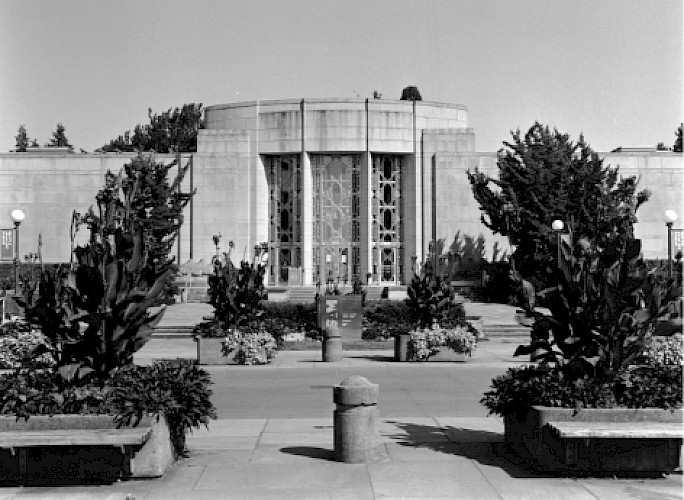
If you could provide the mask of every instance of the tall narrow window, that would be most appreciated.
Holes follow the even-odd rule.
[[[270,195],[269,213],[270,217],[269,230],[269,242],[271,259],[269,265],[269,284],[287,284],[289,267],[301,267],[301,164],[299,155],[285,155],[283,156],[269,156],[265,157]]]
[[[373,155],[372,170],[372,208],[373,270],[379,280],[386,283],[399,283],[403,274],[402,257],[401,188],[401,155]]]

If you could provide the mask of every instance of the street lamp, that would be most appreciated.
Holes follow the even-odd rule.
[[[13,221],[15,229],[14,242],[15,249],[14,264],[14,288],[15,296],[19,294],[18,273],[19,251],[19,227],[21,223],[25,218],[25,213],[20,209],[16,209],[11,212],[11,217]]]
[[[677,213],[673,210],[666,210],[664,214],[668,237],[667,236],[668,256],[668,280],[672,279],[672,228],[673,224],[677,219]]]
[[[557,219],[552,222],[552,228],[557,234],[557,258],[558,268],[561,269],[561,232],[564,228],[564,224],[562,220]]]

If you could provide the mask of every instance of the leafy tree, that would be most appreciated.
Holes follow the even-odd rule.
[[[31,142],[30,147],[33,148],[38,148],[39,146],[37,139],[32,139]]]
[[[62,123],[58,123],[54,132],[53,130],[53,136],[50,140],[49,147],[65,147],[72,148],[72,146],[69,142],[65,134],[65,128]]]
[[[656,150],[659,151],[668,151],[668,149],[663,142],[658,142],[657,147],[656,145]]]
[[[604,167],[603,162],[581,136],[576,144],[566,135],[536,122],[523,136],[519,130],[512,134],[512,142],[504,142],[506,148],[499,151],[498,165],[499,173],[498,179],[491,178],[477,170],[467,173],[475,198],[481,207],[483,223],[494,232],[508,237],[515,250],[511,258],[512,264],[524,279],[532,279],[535,286],[546,283],[557,253],[557,237],[551,227],[553,221],[559,218],[577,239],[585,239],[593,246],[604,249],[614,245],[615,232],[626,223],[631,226],[636,220],[635,209],[648,198],[649,192],[636,193],[637,181],[635,177],[619,178],[617,168]]]
[[[402,91],[401,100],[419,101],[423,100],[422,99],[421,95],[417,87],[413,86],[406,86]]]
[[[193,103],[170,109],[160,114],[152,114],[152,110],[148,108],[149,125],[136,125],[132,134],[129,130],[99,149],[104,152],[114,152],[153,151],[162,153],[175,152],[197,152],[197,134],[201,126],[202,104]]]
[[[675,133],[676,137],[676,140],[673,146],[673,151],[676,152],[682,152],[682,133],[684,125],[684,124],[680,124],[678,128]]]

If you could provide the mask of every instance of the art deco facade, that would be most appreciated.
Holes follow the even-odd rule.
[[[407,283],[410,279],[412,258],[424,259],[431,241],[443,238],[448,248],[455,235],[484,236],[489,249],[495,243],[505,246],[507,241],[491,234],[480,221],[480,211],[471,193],[465,172],[475,168],[496,176],[496,154],[475,152],[475,131],[468,126],[468,109],[462,105],[410,101],[342,99],[301,99],[247,102],[207,107],[196,153],[183,155],[183,162],[192,162],[192,174],[186,177],[184,187],[198,190],[185,214],[186,222],[181,233],[180,260],[210,260],[215,251],[212,235],[222,233],[222,251],[229,240],[235,242],[234,260],[248,258],[255,243],[269,243],[269,285],[276,286],[300,281],[304,284],[351,281],[356,277],[387,285]],[[90,206],[107,170],[118,171],[131,155],[121,154],[28,153],[0,154],[0,227],[12,227],[8,214],[16,207],[27,212],[20,239],[22,254],[33,251],[40,232],[45,261],[69,261],[69,225],[72,210],[84,211]],[[644,240],[644,256],[651,258],[666,257],[666,230],[661,216],[665,209],[674,209],[684,218],[682,154],[664,152],[623,152],[604,154],[606,165],[619,166],[622,175],[641,175],[641,185],[654,191],[654,197],[640,211],[637,232]],[[171,160],[169,156],[157,155],[157,160]]]

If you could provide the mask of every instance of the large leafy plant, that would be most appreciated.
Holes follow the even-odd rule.
[[[210,304],[215,308],[215,320],[223,328],[248,328],[259,329],[261,322],[261,318],[263,314],[262,303],[267,294],[263,281],[266,270],[266,264],[268,257],[267,244],[263,243],[254,247],[254,254],[252,263],[242,260],[238,268],[232,263],[231,254],[234,246],[231,240],[229,244],[229,251],[224,254],[224,259],[214,258],[214,273],[208,277]]]
[[[94,372],[102,376],[115,368],[132,362],[133,354],[147,342],[164,311],[165,293],[173,278],[175,267],[169,254],[178,229],[182,223],[182,210],[192,194],[180,193],[180,186],[187,167],[182,168],[171,183],[167,178],[171,165],[156,163],[151,156],[140,155],[124,167],[118,175],[108,172],[105,177],[105,185],[96,195],[97,209],[92,207],[83,215],[74,212],[71,225],[72,259],[68,267],[62,266],[54,270],[42,268],[34,283],[26,283],[24,299],[28,320],[38,325],[57,350],[58,371],[66,378],[81,377]],[[85,226],[89,237],[85,244],[75,246],[77,232]]]
[[[455,293],[448,280],[438,275],[434,271],[429,258],[419,271],[414,263],[414,276],[407,290],[408,297],[406,303],[409,309],[409,319],[418,329],[431,328],[436,324],[445,328],[453,327],[465,324],[465,313],[461,304],[455,302]]]

